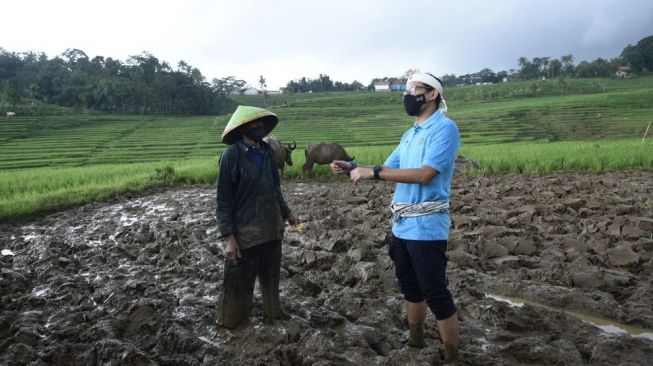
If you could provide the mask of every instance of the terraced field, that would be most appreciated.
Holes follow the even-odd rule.
[[[0,118],[0,220],[22,218],[94,201],[103,201],[117,194],[163,185],[214,183],[217,175],[217,158],[224,147],[218,140],[229,116],[191,117],[163,117],[81,114],[54,106],[36,109],[32,117]],[[653,117],[653,76],[631,80],[571,80],[565,96],[555,95],[555,89],[546,84],[540,88],[538,97],[527,96],[529,84],[521,83],[454,88],[445,91],[449,106],[449,115],[458,123],[463,142],[460,153],[481,164],[481,172],[491,174],[541,173],[567,171],[599,172],[634,169],[653,169],[653,137],[641,144],[641,138],[648,123]],[[298,147],[293,156],[294,165],[284,171],[285,179],[302,178],[303,146],[318,141],[338,141],[362,164],[375,164],[383,161],[397,143],[403,131],[412,126],[411,118],[404,114],[399,93],[339,93],[327,95],[274,96],[272,110],[279,115],[281,123],[274,133],[284,141],[296,140]],[[313,176],[324,178],[332,176],[326,165],[315,168]],[[260,96],[243,98],[242,103],[255,105]]]
[[[530,141],[587,140],[606,138],[636,138],[642,135],[649,121],[653,120],[653,76],[629,80],[572,80],[565,96],[556,95],[556,82],[540,83],[540,97],[528,97],[528,83],[521,83],[452,88],[445,91],[449,105],[449,115],[458,123],[464,145],[489,144]],[[218,140],[229,116],[207,117],[164,117],[68,114],[48,116],[0,118],[0,169],[93,165],[97,164],[149,162],[214,157],[225,147]],[[281,122],[274,134],[282,140],[296,140],[299,149],[315,141],[338,141],[346,147],[380,146],[396,144],[402,132],[411,125],[411,119],[403,113],[400,93],[337,93],[324,95],[278,97],[271,109],[279,115]],[[260,97],[240,96],[241,103],[258,104]]]

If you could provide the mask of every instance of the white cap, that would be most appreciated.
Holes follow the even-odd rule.
[[[429,86],[437,90],[441,97],[440,109],[442,109],[444,113],[447,111],[447,107],[446,102],[444,98],[442,85],[436,77],[429,73],[414,73],[407,82],[420,82]]]

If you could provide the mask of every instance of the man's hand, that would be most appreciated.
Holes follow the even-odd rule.
[[[295,214],[291,212],[288,216],[287,219],[288,223],[292,226],[294,226],[299,224],[302,222],[294,215]]]
[[[330,165],[333,174],[339,175],[340,174],[345,174],[351,171],[351,164],[348,162],[340,160],[334,160]]]
[[[228,237],[228,240],[226,246],[225,251],[227,262],[233,265],[237,264],[238,260],[241,256],[239,245],[234,235],[233,234]]]
[[[374,173],[372,168],[364,167],[359,166],[350,173],[350,179],[355,183],[362,179],[370,179],[374,178]]]

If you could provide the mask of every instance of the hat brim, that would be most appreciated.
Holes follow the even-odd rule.
[[[239,125],[225,132],[222,137],[222,142],[228,145],[231,145],[241,139],[240,127],[253,122],[258,121],[262,122],[267,135],[277,126],[278,122],[278,117],[273,114],[260,117],[254,118],[250,120],[240,122]]]

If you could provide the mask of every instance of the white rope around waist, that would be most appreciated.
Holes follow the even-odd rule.
[[[414,204],[408,203],[395,202],[393,201],[390,207],[392,214],[392,218],[393,222],[397,222],[404,217],[416,217],[438,212],[445,212],[449,210],[449,201],[428,201]]]

